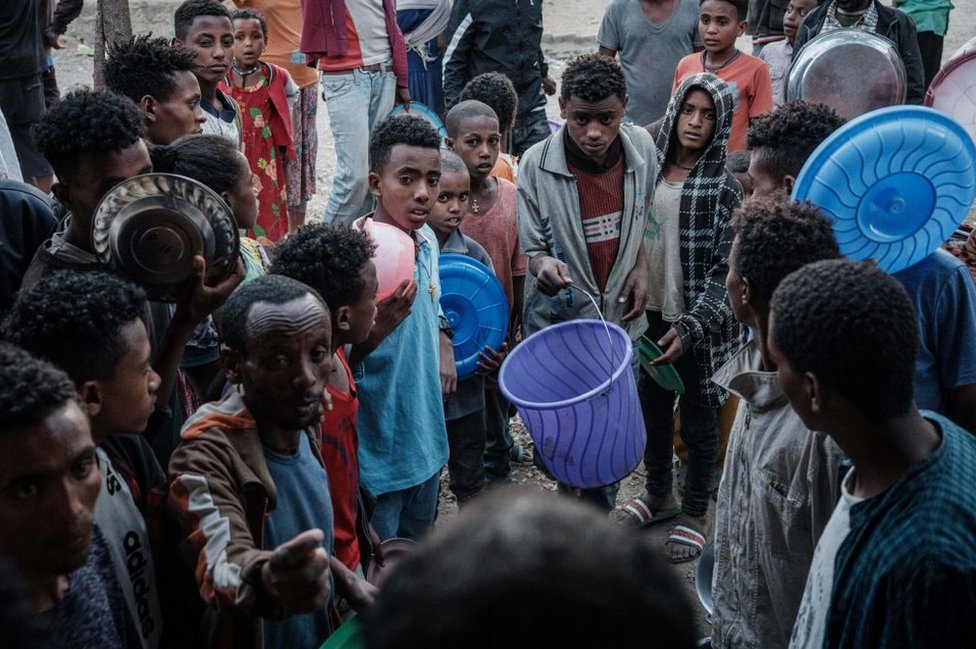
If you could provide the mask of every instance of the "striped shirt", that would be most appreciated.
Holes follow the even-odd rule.
[[[585,239],[591,263],[600,292],[605,292],[608,278],[616,260],[620,244],[621,223],[623,208],[623,181],[624,157],[620,156],[616,164],[602,173],[588,173],[570,164],[569,168],[577,180],[581,214]]]

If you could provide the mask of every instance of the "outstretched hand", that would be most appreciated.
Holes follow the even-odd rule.
[[[310,529],[298,535],[274,549],[270,558],[262,567],[261,576],[263,584],[267,592],[278,599],[286,615],[312,611],[322,606],[327,600],[330,593],[330,580],[329,557],[321,546],[325,534],[319,529]]]

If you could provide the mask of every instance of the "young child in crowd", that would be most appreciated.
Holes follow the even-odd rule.
[[[379,540],[369,523],[367,502],[373,497],[361,487],[358,456],[359,442],[357,427],[359,395],[346,354],[346,347],[363,343],[369,336],[377,316],[376,299],[378,286],[375,264],[370,260],[376,249],[363,232],[346,226],[318,224],[306,224],[277,245],[271,272],[296,279],[318,291],[330,306],[332,317],[332,342],[333,366],[326,388],[333,407],[323,412],[321,454],[328,476],[330,493],[334,514],[334,555],[351,571],[364,575],[372,560],[383,562]],[[343,614],[358,598],[348,597],[339,589],[339,611]]]
[[[445,401],[444,407],[450,453],[448,464],[451,490],[455,495],[459,508],[485,488],[484,460],[486,435],[485,384],[483,373],[495,373],[504,357],[487,346],[482,354],[479,373],[472,377],[458,382],[457,392]],[[450,151],[443,151],[441,155],[441,175],[437,200],[432,206],[427,222],[436,235],[441,254],[450,253],[466,255],[493,270],[492,259],[483,247],[460,231],[459,227],[466,216],[470,182],[468,169],[458,155]]]
[[[770,305],[769,353],[781,388],[808,429],[825,432],[854,463],[842,482],[841,497],[817,544],[790,643],[795,648],[927,647],[967,646],[976,635],[976,493],[976,437],[936,413],[918,410],[913,399],[918,333],[911,301],[898,281],[870,263],[832,260],[811,263],[786,278],[775,291]]]
[[[149,336],[143,318],[147,304],[143,290],[106,272],[58,271],[20,293],[3,326],[3,338],[65,369],[76,386],[78,399],[90,423],[102,485],[93,515],[98,532],[95,542],[104,545],[107,552],[91,552],[90,559],[108,559],[100,566],[111,598],[119,598],[126,623],[119,628],[132,630],[126,645],[149,649],[158,646],[163,626],[160,597],[154,559],[159,539],[150,536],[150,530],[157,530],[161,506],[166,492],[166,476],[142,435],[153,412],[161,377],[151,368]]]
[[[785,197],[749,202],[733,216],[734,237],[726,283],[731,308],[737,320],[753,332],[753,338],[714,375],[715,383],[739,397],[738,409],[726,455],[725,469],[715,509],[715,562],[713,588],[712,646],[720,649],[745,646],[786,649],[814,551],[835,503],[842,452],[824,433],[809,430],[775,383],[776,367],[769,355],[769,304],[775,289],[786,276],[809,263],[841,256],[829,220],[813,205],[792,202]]]
[[[234,32],[230,10],[215,0],[186,0],[177,9],[174,15],[175,42],[189,49],[195,56],[195,74],[199,83],[201,94],[201,103],[206,119],[202,126],[204,133],[224,136],[239,148],[242,144],[243,130],[242,115],[236,103],[217,86],[228,72],[233,58]]]
[[[194,53],[163,38],[152,38],[149,33],[116,43],[110,50],[105,65],[106,88],[127,97],[136,103],[142,111],[147,141],[151,144],[168,144],[183,136],[202,132],[202,125],[206,120],[201,104],[200,86],[194,73]]]
[[[198,181],[219,194],[231,209],[239,229],[243,232],[253,227],[257,214],[256,195],[251,181],[252,173],[244,155],[225,138],[215,135],[194,135],[182,138],[170,145],[152,147],[151,156],[155,171],[176,174]],[[191,379],[199,402],[204,402],[216,396],[223,386],[219,363],[219,334],[209,316],[195,327],[193,335],[186,345],[181,361],[181,367]],[[270,261],[263,245],[246,236],[240,236],[239,250],[245,274],[242,284],[265,274]]]
[[[783,17],[783,28],[785,39],[771,43],[763,48],[758,57],[768,65],[771,82],[773,107],[778,107],[786,102],[786,82],[793,55],[793,46],[798,28],[807,14],[818,6],[819,0],[790,0]]]
[[[733,120],[735,98],[732,86],[713,74],[700,73],[684,78],[673,95],[656,144],[661,167],[645,236],[649,273],[646,307],[648,336],[657,342],[665,353],[652,364],[672,363],[686,387],[680,398],[681,434],[689,454],[683,499],[680,506],[673,494],[674,393],[661,387],[643,372],[638,384],[648,436],[644,459],[647,472],[646,494],[636,497],[613,517],[643,526],[679,517],[666,543],[674,562],[695,559],[704,547],[708,504],[719,445],[716,411],[726,400],[728,394],[710,381],[713,374],[737,349],[739,329],[728,306],[724,282],[731,243],[728,226],[732,213],[742,201],[741,187],[726,169],[726,147]]]
[[[508,152],[511,136],[511,132],[515,122],[518,105],[518,98],[511,80],[500,72],[486,72],[471,79],[463,88],[460,97],[460,101],[472,100],[482,102],[493,110],[499,122],[500,146],[499,155],[490,175],[516,183],[518,159]]]
[[[436,514],[440,471],[449,458],[442,399],[455,391],[456,373],[449,325],[440,308],[437,238],[425,224],[437,195],[440,172],[440,135],[425,119],[408,115],[394,115],[381,122],[371,136],[369,188],[377,203],[376,211],[353,222],[358,229],[365,229],[368,219],[398,228],[413,239],[415,248],[414,280],[402,283],[389,298],[379,303],[376,324],[365,342],[353,346],[349,360],[360,398],[359,435],[360,476],[363,484],[377,498],[372,523],[382,541],[395,536],[418,539],[431,528]]]
[[[746,0],[703,0],[700,5],[699,28],[704,46],[704,51],[687,55],[679,62],[675,72],[672,90],[676,90],[683,79],[691,75],[703,72],[710,72],[725,80],[733,90],[735,97],[731,131],[728,142],[728,151],[736,151],[746,148],[746,136],[750,120],[772,109],[772,94],[769,70],[764,61],[736,49],[736,39],[744,33],[748,25],[746,15],[748,9]]]
[[[258,195],[252,181],[252,172],[244,155],[224,138],[212,135],[194,135],[182,138],[170,145],[153,147],[151,157],[155,171],[180,175],[198,181],[220,195],[231,209],[238,227],[242,231],[252,229],[258,218]],[[240,239],[240,251],[245,273],[244,283],[266,273],[270,260],[265,247],[255,240],[243,235]]]
[[[471,191],[468,197],[464,233],[487,251],[491,258],[495,272],[505,290],[510,310],[510,345],[521,322],[526,268],[526,259],[520,250],[515,185],[503,178],[492,175],[498,158],[501,139],[498,116],[488,105],[474,100],[464,100],[448,111],[446,122],[448,133],[447,144],[464,162],[469,174]],[[510,406],[492,379],[488,379],[486,386],[487,437],[485,459],[486,479],[496,482],[510,480],[513,451],[518,460],[526,461],[525,453],[513,440],[509,432]]]
[[[268,36],[267,22],[261,13],[253,9],[238,9],[232,14],[234,31],[234,55],[231,68],[219,86],[238,104],[242,117],[242,150],[251,166],[258,195],[258,219],[250,228],[255,236],[277,242],[288,232],[286,173],[285,158],[295,156],[291,132],[291,104],[298,99],[298,89],[286,69],[259,59],[265,49]]]

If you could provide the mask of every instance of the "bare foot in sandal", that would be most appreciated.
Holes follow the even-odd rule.
[[[651,497],[646,493],[637,496],[625,505],[612,511],[609,516],[615,522],[632,525],[639,527],[646,527],[672,519],[680,513],[681,509],[673,495],[662,497]]]
[[[700,555],[707,541],[706,536],[708,532],[707,517],[693,517],[686,514],[680,514],[665,543],[665,548],[669,551],[671,563],[681,563],[697,559]]]

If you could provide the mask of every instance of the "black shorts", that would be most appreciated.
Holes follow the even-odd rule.
[[[36,142],[30,128],[41,119],[45,111],[44,90],[41,74],[35,76],[8,80],[0,80],[0,107],[6,120],[20,164],[21,172],[25,179],[49,176],[53,175],[53,169],[37,148]]]

